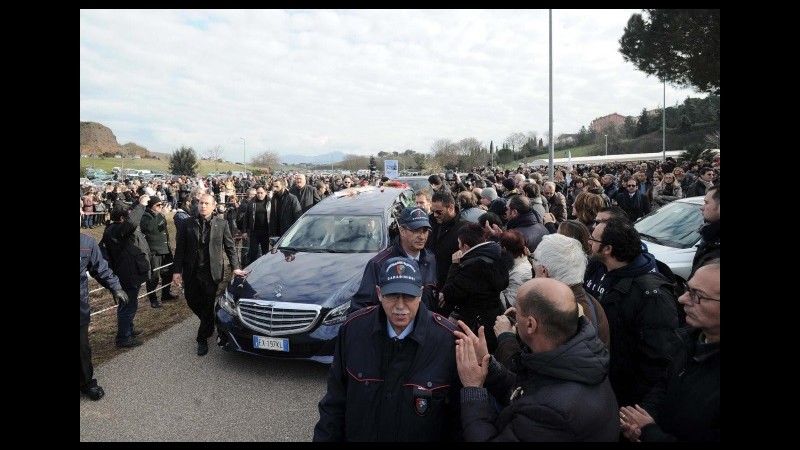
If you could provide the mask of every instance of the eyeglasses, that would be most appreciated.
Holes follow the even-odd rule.
[[[700,304],[700,300],[701,298],[706,300],[719,302],[720,300],[721,299],[717,299],[703,296],[698,294],[698,292],[694,289],[690,287],[687,287],[687,292],[692,302],[696,304]]]
[[[443,214],[444,210],[433,210],[432,208],[431,212],[435,215],[439,215]]]
[[[605,244],[603,241],[595,239],[591,237],[589,237],[588,240],[591,241],[596,242],[602,245],[606,245]]]
[[[634,188],[638,186],[635,184],[627,184],[627,187],[634,187]]]

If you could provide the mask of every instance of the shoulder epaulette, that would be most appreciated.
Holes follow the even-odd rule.
[[[458,326],[445,317],[437,313],[433,312],[432,315],[435,323],[443,327],[452,333],[459,330]]]
[[[377,308],[377,304],[372,306],[366,307],[358,310],[352,313],[347,319],[344,323],[345,326],[351,321],[355,319],[366,315],[373,311],[373,310]]]

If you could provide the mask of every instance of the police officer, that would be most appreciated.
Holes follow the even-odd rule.
[[[104,287],[112,291],[114,303],[120,305],[128,304],[128,298],[122,288],[118,279],[111,270],[102,255],[96,240],[92,237],[81,233],[80,238],[80,391],[96,402],[104,396],[104,390],[97,384],[97,380],[93,376],[93,366],[91,360],[91,350],[88,337],[88,326],[90,322],[90,314],[88,281],[87,272]]]
[[[380,304],[356,311],[340,328],[328,381],[327,393],[319,403],[320,418],[314,430],[313,441],[439,441],[460,438],[458,403],[458,376],[455,363],[455,326],[442,316],[431,312],[421,301],[423,283],[420,268],[414,260],[404,257],[388,259],[381,267],[377,290]]]

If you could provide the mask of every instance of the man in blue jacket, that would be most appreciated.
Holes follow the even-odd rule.
[[[436,259],[432,252],[425,247],[431,228],[428,215],[422,208],[405,208],[398,219],[399,233],[398,239],[370,260],[365,268],[360,287],[354,296],[349,309],[351,313],[362,308],[375,305],[379,303],[375,287],[378,281],[380,269],[383,263],[390,258],[404,256],[415,260],[420,267],[423,283],[422,301],[429,310],[434,310],[434,303],[437,278]]]
[[[124,305],[128,303],[128,297],[122,288],[118,279],[111,270],[102,255],[96,240],[92,237],[81,233],[80,238],[80,391],[93,400],[98,400],[104,396],[103,388],[97,385],[97,381],[93,376],[93,366],[91,360],[91,350],[88,337],[88,326],[90,322],[90,313],[88,281],[87,272],[104,287],[112,291],[115,304]]]
[[[420,269],[414,260],[404,257],[390,258],[381,266],[377,290],[380,305],[362,309],[352,314],[340,328],[327,385],[327,392],[319,404],[320,418],[314,429],[313,441],[440,441],[460,438],[457,404],[458,382],[455,361],[455,326],[442,316],[429,311],[421,301],[423,283]]]

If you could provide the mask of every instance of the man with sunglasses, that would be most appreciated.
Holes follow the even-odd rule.
[[[635,222],[639,218],[647,214],[651,211],[651,207],[646,195],[643,194],[638,188],[639,185],[636,176],[630,176],[624,183],[626,190],[625,192],[618,192],[614,200],[627,214],[631,222]]]
[[[678,330],[683,344],[680,351],[675,354],[666,375],[639,404],[620,407],[620,417],[623,434],[633,441],[720,441],[720,261],[717,257],[698,269],[688,283],[688,290],[678,300],[686,312],[687,322],[692,327]]]
[[[643,253],[639,233],[628,220],[612,217],[602,222],[598,223],[592,232],[589,241],[593,258],[599,263],[591,273],[587,271],[583,288],[600,302],[606,314],[610,326],[611,342],[611,356],[609,377],[620,405],[632,405],[638,403],[660,378],[669,364],[671,352],[677,347],[677,337],[673,332],[678,326],[677,302],[672,283],[658,271],[655,258],[648,253]]]

